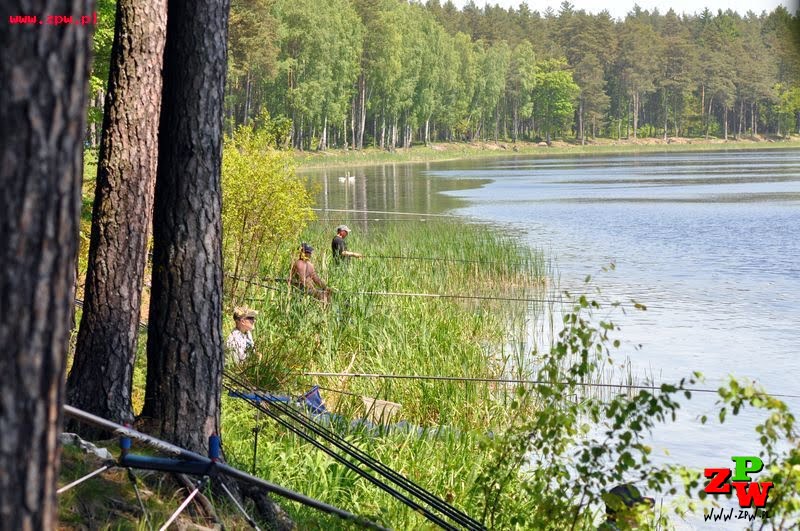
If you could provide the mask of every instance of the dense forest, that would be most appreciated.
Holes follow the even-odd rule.
[[[477,140],[549,140],[555,137],[590,138],[689,137],[740,137],[744,135],[784,135],[800,129],[800,18],[780,6],[770,13],[702,12],[694,16],[643,10],[634,5],[624,20],[615,20],[606,12],[591,15],[565,1],[558,11],[537,12],[522,4],[517,9],[471,3],[459,11],[452,2],[409,3],[401,0],[233,0],[231,8],[225,114],[228,132],[267,113],[288,132],[285,143],[300,149],[406,147],[415,142]],[[94,104],[101,106],[101,90],[95,90]],[[101,63],[105,52],[98,48]]]
[[[784,135],[800,128],[800,18],[780,6],[770,13],[701,12],[691,16],[643,10],[634,5],[624,20],[614,20],[606,11],[593,15],[564,2],[558,11],[536,12],[522,3],[518,9],[469,4],[460,11],[453,4],[430,0],[425,4],[393,0],[233,0],[231,14],[225,117],[228,128],[249,123],[266,109],[273,117],[291,120],[289,143],[300,149],[377,146],[389,149],[429,141],[489,139],[547,140],[565,136],[578,139],[697,136],[725,138],[764,134]]]

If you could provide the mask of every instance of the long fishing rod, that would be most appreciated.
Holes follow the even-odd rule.
[[[661,386],[648,385],[588,383],[580,382],[567,382],[559,381],[555,382],[539,380],[485,378],[473,377],[418,375],[406,375],[371,373],[340,373],[318,372],[302,372],[301,376],[326,377],[347,377],[381,379],[399,379],[468,382],[501,383],[539,385],[572,385],[584,387],[648,390],[658,391],[662,390]],[[717,389],[703,388],[686,388],[681,390],[700,393],[718,393]],[[786,394],[769,394],[774,397],[798,399],[800,395]]]
[[[432,521],[447,529],[452,529],[452,526],[412,500],[371,476],[309,435],[313,433],[380,475],[406,490],[468,529],[484,529],[480,523],[379,461],[376,460],[334,432],[325,428],[294,408],[285,404],[267,401],[269,407],[265,407],[257,400],[253,403],[249,400],[253,406],[266,413],[272,418],[288,429],[292,431],[380,488],[386,491],[411,507],[422,512]],[[242,387],[248,388],[253,392],[252,387],[226,372],[224,377]],[[298,428],[276,414],[272,409],[276,410],[298,423],[304,430]],[[267,396],[261,395],[261,399],[266,400]],[[259,397],[256,391],[255,397]]]
[[[239,277],[232,275],[224,275],[228,278],[246,283],[247,284],[256,285],[268,289],[276,291],[282,291],[281,289],[272,286],[265,283]],[[275,283],[288,283],[289,279],[288,278],[272,277],[265,277],[261,279],[263,280]]]
[[[411,260],[423,261],[444,262],[478,263],[479,264],[509,264],[509,261],[497,260],[463,259],[454,258],[436,257],[413,256],[403,255],[376,255],[364,254],[362,258],[379,259],[388,259]],[[514,265],[512,261],[510,265]]]
[[[439,517],[401,493],[382,482],[343,457],[311,436],[308,431],[314,432],[313,426],[303,424],[299,427],[284,419],[277,413],[271,410],[277,405],[268,401],[270,407],[266,407],[261,404],[261,396],[256,395],[252,398],[245,396],[239,396],[253,407],[274,420],[289,431],[297,435],[319,449],[330,457],[389,494],[411,508],[421,513],[427,518],[444,529],[448,530],[455,529]],[[223,383],[223,387],[230,391],[234,389]]]
[[[121,425],[68,405],[64,405],[63,409],[66,416],[95,426],[113,433],[118,436],[137,440],[162,452],[185,460],[202,462],[215,467],[217,471],[231,477],[254,485],[272,493],[324,512],[338,516],[343,519],[348,520],[372,529],[385,530],[382,526],[361,517],[325,503],[251,475],[217,461],[213,461],[207,457],[182,448],[162,440]]]
[[[254,408],[276,421],[280,425],[304,439],[352,471],[374,484],[413,509],[421,512],[427,517],[445,529],[451,529],[445,522],[440,520],[426,509],[390,487],[381,482],[318,441],[301,428],[297,427],[284,419],[271,409],[276,407],[275,403],[270,403],[268,408],[261,404],[262,397],[265,401],[267,396],[256,395],[252,398],[239,392],[239,397],[244,400]],[[226,384],[222,384],[224,388],[230,392],[236,392],[236,390]]]
[[[297,422],[307,430],[320,436],[328,442],[379,474],[408,491],[469,529],[484,529],[480,523],[470,517],[402,475],[372,457],[331,430],[324,428],[304,414],[285,404],[277,402],[266,402],[273,407]],[[300,431],[290,425],[287,427],[330,455],[330,450],[320,446],[318,441],[308,438],[306,432]],[[249,389],[255,396],[259,396],[257,391],[228,373],[223,373],[226,378],[235,382],[239,381],[239,385]],[[283,419],[273,417],[285,426]],[[350,467],[352,464],[345,460],[343,464]],[[388,492],[386,487],[376,484]],[[260,395],[261,399],[266,399],[265,395]],[[409,505],[419,510],[415,505]]]
[[[443,294],[400,292],[368,291],[342,291],[333,289],[333,293],[352,295],[371,295],[394,296],[416,297],[439,298],[469,299],[528,302],[559,304],[565,302],[562,300],[550,299],[517,298],[509,297],[487,296],[452,294]],[[231,277],[244,282],[274,290],[278,289],[264,283],[244,279],[236,277]],[[286,279],[278,278],[266,279],[275,282],[286,282]],[[261,300],[259,299],[250,299],[253,300]]]
[[[318,208],[312,208],[311,211],[326,212],[339,212],[358,213],[377,214],[400,215],[409,215],[425,217],[434,217],[457,218],[463,219],[465,217],[452,214],[414,213],[416,212],[386,211],[363,210],[351,209],[340,209]]]
[[[315,222],[333,222],[340,223],[343,221],[347,221],[352,223],[361,222],[393,221],[416,222],[426,222],[430,220],[423,218],[418,219],[410,218],[318,218],[312,221]]]
[[[513,297],[488,296],[455,294],[442,294],[426,293],[404,292],[372,291],[341,291],[335,290],[334,293],[354,295],[374,295],[404,297],[438,298],[449,299],[463,299],[484,300],[505,301],[528,302],[551,304],[560,304],[565,302],[564,300],[554,299],[517,298]]]

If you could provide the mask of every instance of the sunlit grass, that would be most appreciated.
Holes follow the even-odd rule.
[[[302,238],[316,247],[313,259],[319,273],[335,291],[331,305],[326,307],[271,278],[286,278],[291,258],[288,248],[281,267],[263,272],[262,281],[267,287],[250,284],[238,304],[246,303],[260,311],[255,331],[257,353],[246,364],[245,375],[264,389],[296,395],[318,383],[327,406],[350,420],[365,417],[361,396],[383,399],[402,404],[395,418],[429,430],[445,429],[436,436],[389,432],[380,436],[352,433],[346,436],[364,451],[470,513],[475,513],[478,493],[474,492],[472,474],[481,460],[481,439],[514,421],[507,403],[513,399],[512,387],[483,382],[341,377],[303,377],[302,372],[338,372],[482,378],[490,379],[531,374],[533,351],[528,320],[549,314],[546,303],[457,298],[461,296],[544,300],[547,290],[548,264],[542,255],[508,237],[450,220],[414,227],[387,224],[379,229],[356,230],[348,238],[349,247],[367,256],[341,264],[333,264],[330,251],[330,223],[311,224]],[[257,474],[348,510],[386,522],[396,528],[426,528],[425,519],[310,446],[257,414],[243,403],[226,397],[223,408],[226,449],[231,462],[248,471],[252,466],[253,423],[260,422]],[[304,527],[320,520],[318,515],[293,506],[293,515]],[[453,298],[407,297],[388,293],[449,295]],[[434,260],[406,260],[387,256],[429,258]],[[225,331],[232,329],[234,323],[226,316]]]

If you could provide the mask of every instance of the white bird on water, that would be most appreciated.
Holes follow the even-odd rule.
[[[344,183],[354,183],[355,179],[355,175],[350,175],[349,171],[347,171],[345,176],[341,177],[338,178],[339,182]]]

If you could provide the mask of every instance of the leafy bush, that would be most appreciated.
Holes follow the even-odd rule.
[[[272,126],[268,114],[259,118],[260,128],[240,127],[226,141],[223,154],[222,172],[223,216],[223,250],[226,279],[226,295],[233,304],[242,296],[240,279],[251,280],[265,270],[274,269],[286,247],[295,245],[299,234],[314,216],[310,208],[312,200],[302,181],[295,175],[292,157],[287,153],[274,149],[277,132],[283,127],[280,123]]]

